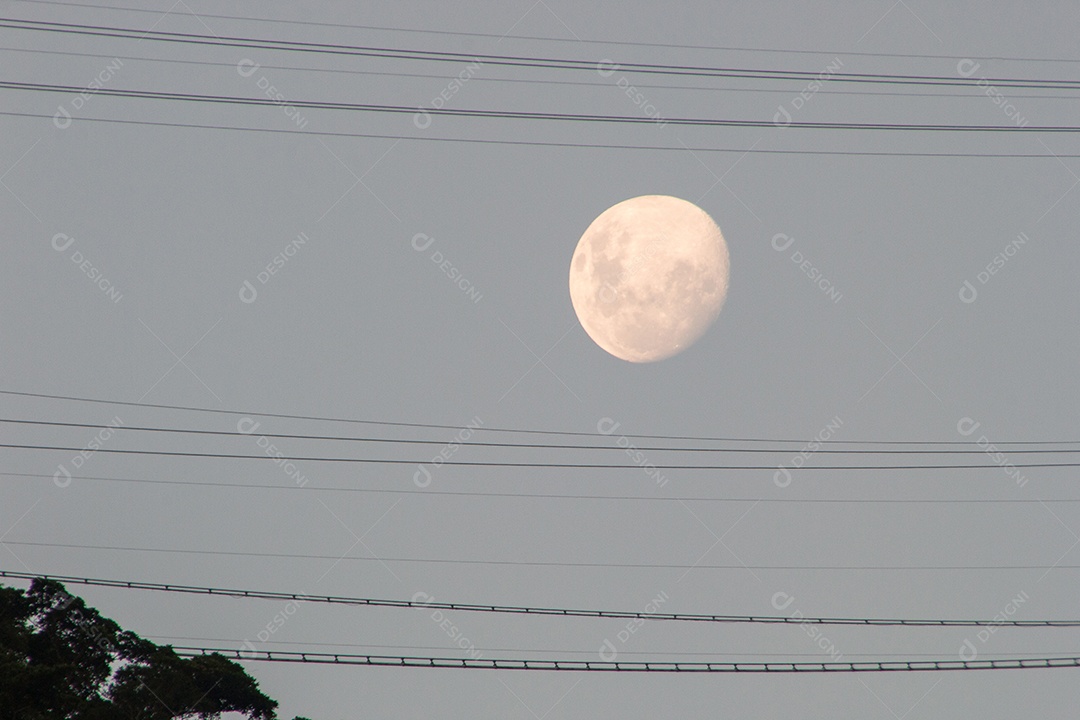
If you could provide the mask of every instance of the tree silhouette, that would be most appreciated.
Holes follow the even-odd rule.
[[[223,712],[240,712],[252,720],[276,720],[277,702],[259,691],[257,682],[239,665],[218,654],[181,658],[168,646],[159,646],[130,632],[86,605],[82,599],[68,593],[60,582],[36,579],[26,591],[0,585],[0,720],[54,720],[58,718],[77,720],[171,720],[175,718],[218,718]]]

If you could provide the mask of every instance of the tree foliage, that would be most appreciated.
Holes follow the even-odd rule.
[[[86,605],[83,600],[68,593],[58,581],[35,579],[27,591],[0,585],[0,720],[111,720],[118,717],[134,720],[171,720],[175,718],[217,718],[224,712],[241,712],[251,720],[276,720],[277,702],[264,695],[243,668],[218,653],[183,659],[168,646],[159,646],[130,632]]]

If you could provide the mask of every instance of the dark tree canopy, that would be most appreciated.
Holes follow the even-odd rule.
[[[277,703],[259,691],[257,683],[241,666],[217,654],[182,659],[168,646],[159,646],[126,630],[66,591],[63,585],[55,581],[35,579],[27,591],[0,585],[0,720],[112,720],[120,717],[135,720],[171,720],[175,718],[216,718],[225,712],[241,712],[251,720],[275,720]]]

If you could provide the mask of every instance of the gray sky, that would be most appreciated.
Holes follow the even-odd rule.
[[[835,151],[1078,154],[1073,136],[625,126],[293,110],[4,91],[5,109],[46,117],[0,117],[4,260],[0,265],[0,386],[9,389],[166,404],[395,421],[594,432],[609,417],[621,433],[856,440],[993,440],[1075,440],[1077,396],[1077,159],[870,157],[531,147],[303,135],[302,131],[612,144]],[[666,471],[663,488],[641,468],[607,471],[438,467],[426,489],[414,484],[415,465],[297,464],[304,486],[272,462],[91,454],[81,475],[273,485],[250,489],[51,479],[73,453],[4,450],[0,470],[48,477],[5,477],[0,514],[4,568],[84,576],[407,599],[421,591],[447,601],[641,610],[661,595],[664,611],[876,617],[992,617],[1012,606],[1018,619],[1075,617],[1075,568],[1045,566],[1080,564],[1080,510],[1069,499],[1069,469],[1023,469],[1023,486],[998,466],[976,471],[795,472],[785,488],[769,472]],[[1076,63],[988,60],[992,57],[1074,58],[1078,8],[1062,2],[1024,9],[999,3],[620,4],[541,2],[298,7],[165,1],[146,14],[4,1],[3,16],[184,32],[494,54],[793,70],[957,76],[1070,79]],[[1076,100],[1048,90],[947,88],[952,97],[841,95],[932,92],[900,86],[787,83],[501,68],[487,63],[431,64],[0,30],[8,80],[258,97],[271,85],[286,99],[432,106],[444,92],[446,107],[771,120],[783,106],[796,121],[1072,125]],[[725,717],[1075,716],[1071,671],[810,676],[630,676],[341,668],[247,663],[286,718],[461,716],[511,718],[688,716],[721,708]],[[609,205],[640,194],[673,194],[701,205],[722,227],[731,255],[731,288],[716,326],[690,351],[658,364],[630,365],[600,351],[575,321],[567,289],[568,262],[581,232]],[[163,643],[285,650],[339,642],[390,654],[444,655],[462,652],[429,611],[300,607],[263,643],[258,636],[286,605],[73,587],[109,617]],[[648,625],[622,642],[623,622],[451,614],[452,625],[486,657],[595,657],[607,639],[623,658],[829,658],[802,628]],[[981,640],[972,630],[837,628],[823,632],[844,661],[911,653],[952,660],[968,640],[982,657],[1080,653],[1074,630],[1000,630]],[[3,397],[3,417],[234,430],[239,417]],[[455,431],[416,431],[265,418],[252,438],[218,439],[115,433],[104,447],[260,454],[259,433],[367,433],[452,440]],[[568,500],[433,495],[431,490],[766,499],[762,502]],[[378,562],[370,557],[699,565],[695,570]],[[430,458],[438,449],[349,448],[339,443],[280,440],[284,454]],[[336,561],[33,547],[18,542],[347,556]],[[622,462],[624,455],[465,449],[454,460]],[[86,446],[96,431],[5,426],[6,442]],[[740,566],[1044,566],[1011,570],[748,570]],[[271,128],[265,133],[83,122],[90,118]],[[593,39],[771,49],[767,53],[588,43]],[[330,28],[206,17],[211,13],[334,23]],[[824,500],[1017,500],[1013,503],[820,503]],[[364,30],[346,24],[495,34],[491,37]],[[790,465],[799,445],[757,460]],[[618,86],[624,78],[644,95],[639,103]],[[408,495],[327,489],[414,490]],[[14,49],[94,53],[86,58]],[[651,453],[653,464],[687,455]],[[213,62],[197,65],[120,57]],[[62,106],[74,122],[53,121]]]

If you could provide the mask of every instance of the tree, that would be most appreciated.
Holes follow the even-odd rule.
[[[241,666],[217,653],[183,659],[169,646],[159,646],[130,632],[86,605],[82,599],[68,593],[60,582],[36,578],[26,591],[0,585],[0,720],[109,720],[126,717],[135,720],[171,720],[175,718],[217,718],[224,712],[241,712],[251,720],[276,720],[277,702],[263,694]]]

